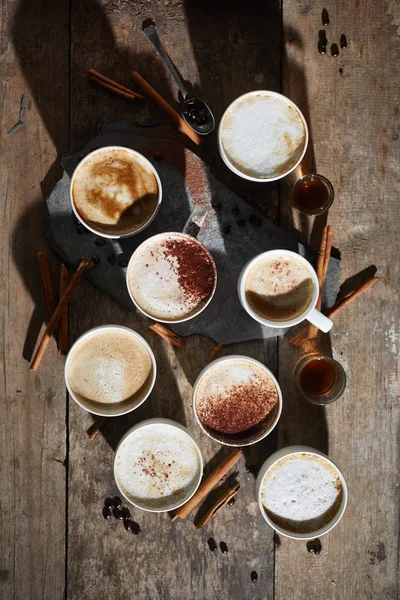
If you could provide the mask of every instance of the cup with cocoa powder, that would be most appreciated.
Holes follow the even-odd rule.
[[[194,386],[192,399],[195,416],[200,427],[208,436],[222,444],[230,446],[244,446],[254,444],[266,437],[275,427],[280,417],[282,409],[282,394],[277,380],[268,368],[259,361],[243,355],[230,355],[218,359],[210,363],[199,375]]]
[[[213,258],[205,246],[192,236],[178,232],[169,232],[155,235],[145,241],[136,249],[131,258],[127,270],[127,286],[132,301],[141,312],[150,318],[160,322],[169,323],[176,323],[186,321],[196,316],[208,306],[215,292],[217,280],[217,272]]]

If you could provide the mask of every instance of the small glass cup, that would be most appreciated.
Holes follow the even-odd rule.
[[[344,370],[340,363],[331,357],[318,353],[311,353],[301,357],[295,368],[294,376],[297,388],[303,397],[308,401],[317,405],[325,405],[333,402],[339,398],[343,393],[346,387],[346,375]]]
[[[293,188],[291,194],[291,198],[292,206],[301,213],[311,216],[321,215],[328,211],[332,204],[334,199],[334,190],[330,181],[322,175],[313,174],[307,174],[298,179]]]

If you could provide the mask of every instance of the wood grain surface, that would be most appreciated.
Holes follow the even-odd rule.
[[[400,42],[400,19],[395,1],[326,2],[289,0],[245,3],[199,1],[59,0],[3,0],[1,13],[1,77],[0,246],[2,251],[0,292],[2,360],[0,446],[1,450],[0,599],[137,600],[247,600],[304,600],[315,595],[340,600],[398,598],[397,567],[398,554],[397,463],[399,319],[397,296],[399,277],[397,243],[400,124],[398,93]],[[328,217],[342,255],[342,281],[378,273],[380,282],[338,316],[331,335],[318,338],[320,348],[338,357],[347,371],[348,387],[344,396],[326,409],[305,404],[293,388],[292,373],[299,352],[282,339],[223,347],[223,354],[243,353],[261,360],[279,376],[285,408],[277,432],[247,451],[223,486],[230,487],[236,477],[242,483],[234,505],[225,507],[204,529],[196,530],[194,524],[210,505],[203,505],[184,520],[171,523],[169,516],[130,510],[144,532],[139,538],[126,531],[119,520],[104,521],[101,514],[104,499],[117,493],[113,477],[113,453],[125,430],[149,416],[166,416],[187,425],[201,445],[207,472],[229,452],[203,435],[193,419],[190,389],[215,343],[198,335],[185,340],[183,350],[175,350],[148,329],[148,320],[123,309],[83,280],[70,306],[70,343],[92,326],[114,323],[130,326],[147,339],[157,357],[158,377],[152,396],[133,414],[113,419],[93,442],[86,433],[95,419],[67,398],[63,382],[63,363],[53,339],[37,373],[29,373],[29,359],[47,317],[35,253],[43,249],[49,256],[54,288],[58,289],[58,262],[43,243],[43,197],[60,175],[59,154],[82,147],[104,122],[126,120],[147,127],[160,123],[161,135],[176,137],[165,116],[148,100],[131,102],[102,89],[86,78],[89,66],[133,89],[130,73],[135,68],[176,108],[177,88],[140,29],[143,19],[154,17],[166,49],[193,90],[208,101],[218,120],[231,100],[250,89],[280,89],[301,107],[310,126],[310,148],[299,170],[280,184],[262,185],[244,181],[229,172],[218,156],[215,136],[208,138],[201,151],[217,176],[260,211],[317,244],[325,219],[305,220],[290,212],[289,191],[297,175],[315,168],[334,183],[336,198]],[[276,447],[302,443],[324,450],[342,469],[349,485],[350,503],[340,526],[322,538],[322,553],[308,554],[305,543],[281,538],[281,546],[274,549],[273,532],[260,516],[254,493],[254,471]],[[331,23],[327,28],[328,56],[317,53],[322,8],[328,8]],[[335,59],[328,50],[345,33],[349,44]],[[212,536],[219,548],[211,553],[206,540]],[[22,94],[27,107],[18,126]],[[219,550],[221,540],[228,544],[227,555]],[[254,584],[249,576],[254,569],[260,577]]]

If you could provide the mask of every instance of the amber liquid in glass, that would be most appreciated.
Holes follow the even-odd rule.
[[[329,199],[329,193],[325,184],[317,178],[306,180],[299,180],[294,187],[293,192],[293,205],[301,211],[312,214],[321,210],[324,208]]]
[[[334,389],[336,381],[336,374],[334,366],[326,359],[322,357],[317,357],[307,362],[301,371],[299,381],[301,387],[307,395],[315,397],[321,397],[327,395]]]

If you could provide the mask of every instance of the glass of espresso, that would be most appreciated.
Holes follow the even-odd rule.
[[[293,188],[291,197],[293,207],[297,209],[298,211],[307,215],[314,216],[320,215],[326,212],[332,205],[334,198],[334,190],[332,185],[328,179],[321,175],[315,174],[307,174],[298,179]]]
[[[338,361],[328,356],[318,353],[306,354],[301,358],[296,367],[294,376],[297,387],[304,398],[313,404],[324,405],[332,402],[338,399],[344,392],[346,385],[346,375],[344,370]]]

